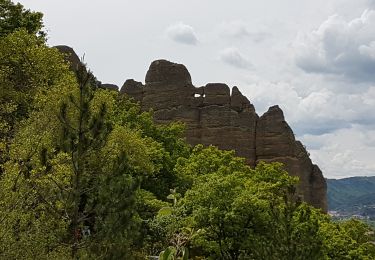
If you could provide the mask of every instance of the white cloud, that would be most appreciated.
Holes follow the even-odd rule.
[[[375,126],[375,114],[372,112],[375,111],[375,103],[371,101],[374,97],[375,87],[371,87],[365,92],[356,94],[336,93],[324,89],[320,91],[314,92],[303,98],[299,104],[296,118],[297,120],[294,124],[300,132],[307,133],[322,133],[332,131],[338,128],[348,128],[355,124],[358,124],[364,126]]]
[[[375,41],[373,41],[368,45],[361,45],[359,48],[359,52],[362,56],[366,56],[370,58],[375,60]]]
[[[219,59],[223,62],[235,67],[243,69],[247,69],[252,67],[251,63],[248,60],[237,48],[230,47],[232,48],[227,48],[219,52]]]
[[[219,26],[219,33],[223,38],[227,38],[227,37],[240,39],[240,40],[244,38],[248,38],[255,42],[260,42],[270,36],[271,35],[263,30],[258,30],[254,31],[250,29],[248,25],[245,22],[237,20],[236,21],[224,22]]]
[[[355,125],[350,128],[344,129],[340,129],[332,133],[317,136],[315,135],[305,135],[301,137],[301,139],[308,149],[314,162],[317,163],[324,173],[325,177],[330,178],[340,178],[350,176],[370,176],[375,174],[375,163],[373,159],[373,155],[375,152],[375,131],[363,127],[358,125]]]
[[[238,37],[239,38],[250,35],[250,33],[245,23],[241,21],[232,21],[230,22],[225,22],[221,24],[220,33],[224,36]]]
[[[283,110],[286,120],[291,126],[298,139],[306,146],[314,163],[318,164],[327,178],[339,178],[351,176],[375,176],[375,162],[373,158],[375,151],[375,110],[375,85],[360,93],[336,93],[326,88],[318,89],[304,95],[300,94],[294,85],[286,82],[271,82],[259,81],[247,87],[247,94],[260,115],[270,106],[278,103]]]
[[[190,45],[194,45],[198,43],[198,39],[194,30],[192,26],[182,23],[184,22],[179,22],[179,23],[169,26],[166,31],[169,38],[179,43],[187,44]]]
[[[273,82],[262,81],[250,84],[246,90],[246,94],[255,105],[260,114],[267,110],[268,107],[277,104],[283,109],[287,120],[292,126],[295,133],[299,135],[308,133],[318,135],[335,131],[341,128],[350,128],[353,124],[357,124],[365,126],[375,126],[375,95],[375,87],[370,87],[365,91],[358,93],[338,93],[325,88],[316,89],[304,95],[300,94],[294,85],[286,82]]]
[[[307,72],[339,75],[347,79],[358,81],[375,81],[375,10],[365,10],[360,17],[347,22],[341,17],[337,15],[332,16],[322,23],[318,29],[308,34],[299,36],[294,44],[296,55],[296,64],[302,69]]]

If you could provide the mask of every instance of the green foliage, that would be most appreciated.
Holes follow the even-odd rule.
[[[159,256],[159,259],[162,260],[174,260],[175,258],[175,257],[177,250],[173,247],[168,247],[168,248],[161,252]]]
[[[0,0],[0,37],[5,36],[19,29],[24,29],[30,34],[37,34],[42,37],[45,37],[45,33],[41,30],[43,26],[42,17],[43,19],[43,14],[39,12],[33,12],[24,8],[20,3],[15,4],[10,0]]]
[[[324,239],[323,241],[326,253],[329,259],[375,259],[375,247],[374,243],[375,239],[374,232],[368,225],[358,220],[352,219],[340,223],[330,222],[325,222],[322,226],[320,231]]]
[[[54,86],[36,94],[27,119],[20,123],[10,147],[9,159],[5,166],[5,175],[1,181],[2,193],[1,215],[6,221],[0,223],[0,232],[5,235],[2,243],[2,256],[18,251],[17,259],[32,255],[48,258],[61,252],[61,258],[67,258],[68,254],[91,258],[117,258],[130,257],[131,247],[142,246],[143,241],[147,241],[148,223],[167,202],[160,201],[151,191],[139,190],[140,184],[151,187],[161,193],[168,194],[169,188],[165,191],[149,182],[157,175],[167,173],[174,178],[172,169],[180,153],[189,153],[189,149],[182,139],[180,125],[162,126],[154,126],[150,114],[141,112],[138,106],[123,98],[119,98],[114,92],[98,89],[90,84],[90,79],[79,78],[79,86],[69,76],[69,71],[66,78]],[[22,218],[27,225],[16,237],[12,232]],[[172,186],[174,179],[166,178],[158,181],[165,187]],[[40,206],[40,210],[27,207],[27,203]],[[24,250],[14,250],[27,245],[33,245]],[[45,219],[38,217],[41,211]],[[17,208],[10,206],[16,201]],[[43,230],[39,227],[45,224]],[[19,240],[20,235],[25,240]]]
[[[209,168],[207,173],[196,178],[191,189],[186,192],[183,203],[189,224],[192,228],[199,230],[193,240],[194,245],[201,248],[215,258],[234,259],[250,257],[256,259],[295,259],[304,259],[307,254],[317,251],[313,243],[318,230],[317,225],[308,225],[311,215],[304,205],[294,201],[290,192],[295,182],[278,164],[272,165],[260,164],[255,170],[251,170],[246,166],[239,167],[236,159],[228,160],[228,153],[223,153],[226,163],[218,168]],[[308,241],[300,241],[302,237]],[[215,157],[220,153],[215,151]],[[299,240],[294,239],[299,236]]]
[[[140,184],[136,175],[137,171],[129,162],[126,150],[116,142],[118,136],[126,135],[122,129],[114,128],[106,118],[107,114],[107,105],[105,99],[97,103],[94,101],[96,86],[91,84],[91,74],[81,69],[77,74],[79,85],[77,96],[69,95],[69,103],[63,103],[60,110],[59,120],[61,121],[61,128],[60,149],[69,154],[72,166],[72,172],[70,179],[72,196],[66,201],[70,209],[68,214],[70,237],[68,241],[71,245],[71,254],[74,259],[80,252],[80,248],[91,248],[90,253],[99,257],[103,255],[114,257],[123,257],[127,255],[126,242],[130,241],[129,232],[135,226],[134,215],[135,192]],[[83,241],[80,233],[86,229],[89,233],[87,241]],[[122,199],[112,199],[113,194],[118,198],[121,194]],[[114,149],[115,155],[111,154]],[[99,162],[97,158],[103,159]],[[91,246],[94,242],[95,247]]]
[[[23,119],[27,118],[32,109],[37,109],[43,106],[48,98],[45,94],[47,90],[54,88],[62,88],[62,86],[71,85],[75,82],[73,75],[68,69],[68,67],[65,63],[62,56],[56,49],[47,47],[34,35],[30,35],[24,30],[19,30],[4,37],[0,38],[0,101],[1,105],[0,110],[0,165],[4,163],[8,159],[9,145],[15,133],[16,127]],[[36,96],[38,96],[38,101],[34,101]],[[57,89],[56,94],[60,92]]]
[[[188,260],[189,258],[188,250],[187,248],[183,248],[181,251],[181,256],[178,256],[179,252],[178,251],[175,247],[171,246],[169,247],[160,253],[159,258],[161,260]]]
[[[154,194],[148,191],[141,189],[140,188],[137,192],[137,211],[141,218],[145,220],[150,219],[151,219],[160,212],[160,210],[169,206],[169,203],[164,201],[158,200]]]
[[[39,40],[23,31],[18,31],[0,39],[0,86],[2,90],[0,94],[1,105],[0,112],[0,162],[1,166],[0,173],[4,171],[3,164],[7,162],[8,174],[1,180],[0,211],[0,237],[1,242],[0,251],[1,258],[8,259],[36,258],[41,259],[62,258],[66,255],[67,251],[59,242],[67,225],[65,219],[55,219],[57,212],[62,213],[57,201],[50,198],[56,198],[56,189],[43,185],[59,177],[44,176],[36,181],[33,177],[44,171],[39,164],[32,169],[31,157],[37,155],[36,146],[31,149],[24,149],[13,144],[13,155],[8,154],[18,125],[22,125],[22,120],[26,118],[34,105],[34,96],[45,97],[43,91],[59,86],[64,82],[73,82],[73,78],[57,51],[40,44]],[[43,129],[48,122],[42,122],[38,120],[39,126],[30,133],[24,132],[25,145],[30,144],[30,136]],[[46,198],[53,202],[54,205],[38,203]],[[51,211],[52,206],[56,206],[57,210],[47,214],[46,211]],[[63,157],[59,157],[52,163],[56,163]],[[43,251],[48,251],[43,256],[39,253]],[[63,183],[64,174],[60,178]],[[25,129],[30,127],[25,123]]]
[[[174,170],[179,178],[178,192],[183,193],[193,185],[194,181],[200,180],[204,182],[206,178],[210,178],[210,175],[219,171],[223,174],[230,174],[233,172],[237,172],[250,173],[250,168],[244,162],[243,158],[234,157],[234,151],[222,151],[213,146],[206,148],[202,145],[198,145],[193,149],[189,158],[179,158]]]
[[[156,125],[153,123],[152,114],[148,112],[142,112],[139,105],[134,103],[124,96],[118,98],[118,101],[114,107],[112,119],[116,124],[126,126],[131,129],[140,133],[143,138],[152,140],[156,144],[152,146],[153,150],[152,161],[155,168],[152,174],[146,176],[146,178],[142,184],[142,188],[150,191],[157,196],[158,199],[165,200],[171,189],[178,185],[178,176],[174,170],[178,158],[186,158],[190,153],[190,148],[185,141],[183,135],[184,129],[184,125],[180,123],[173,123],[166,125]]]
[[[169,231],[164,234],[169,244],[175,247],[172,242],[174,237],[185,237],[185,244],[190,250],[192,256],[209,257],[213,259],[338,259],[345,254],[351,255],[349,259],[371,259],[374,255],[372,251],[373,246],[368,238],[359,242],[360,237],[366,237],[367,228],[356,225],[353,230],[345,226],[346,231],[341,230],[336,234],[337,239],[326,238],[332,224],[328,216],[300,201],[295,188],[298,180],[288,175],[283,169],[282,165],[277,163],[271,164],[260,163],[254,170],[245,165],[243,160],[236,158],[231,152],[221,151],[214,147],[204,148],[198,145],[193,151],[190,157],[179,160],[176,169],[185,185],[181,190],[186,193],[169,214],[161,214],[157,220],[166,225]],[[356,233],[358,241],[353,247],[354,252],[346,250],[343,254],[335,254],[341,250],[337,242],[343,237],[353,237]],[[189,237],[187,230],[195,230]],[[349,236],[344,233],[352,233]],[[342,245],[349,243],[345,241]]]
[[[104,256],[121,257],[128,254],[132,239],[137,232],[137,216],[135,208],[135,192],[138,188],[142,175],[154,169],[146,152],[151,143],[127,128],[112,124],[108,117],[107,110],[115,100],[89,84],[87,78],[79,78],[80,85],[64,89],[65,93],[52,88],[48,94],[49,100],[38,100],[44,106],[32,113],[19,130],[11,147],[10,160],[5,166],[5,173],[1,184],[3,193],[2,198],[6,210],[1,212],[10,223],[1,226],[3,234],[9,234],[14,226],[23,219],[28,228],[18,234],[37,244],[33,249],[42,259],[62,248],[65,253],[70,251],[72,256],[100,257]],[[4,254],[9,253],[19,240],[16,236],[9,235],[8,240],[2,240]],[[30,232],[34,229],[41,231],[40,226],[52,222],[41,232]],[[24,256],[32,254],[26,249],[17,251]],[[17,200],[17,208],[10,206]],[[53,227],[61,227],[60,233]],[[30,209],[28,204],[38,206]],[[26,244],[18,244],[19,248],[26,246]],[[36,234],[41,237],[33,239]],[[45,219],[39,218],[42,213]]]
[[[374,233],[367,225],[356,220],[337,223],[318,210],[302,202],[296,193],[297,178],[289,176],[280,163],[267,164],[260,161],[254,170],[246,165],[244,159],[236,157],[233,151],[222,151],[213,146],[205,147],[198,145],[192,149],[186,143],[183,137],[184,124],[154,125],[151,112],[143,112],[138,104],[115,92],[97,88],[97,81],[83,66],[76,76],[71,72],[58,51],[45,45],[42,31],[41,14],[31,12],[6,0],[0,1],[0,110],[0,259],[143,259],[151,255],[159,255],[161,259],[375,259]]]

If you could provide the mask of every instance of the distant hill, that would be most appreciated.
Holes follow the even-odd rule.
[[[336,211],[343,215],[360,215],[364,216],[375,217],[375,176],[373,177],[354,177],[342,179],[327,179],[328,207],[329,211]]]

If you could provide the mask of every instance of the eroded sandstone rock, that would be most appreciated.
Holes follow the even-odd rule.
[[[235,150],[237,155],[245,158],[249,166],[255,166],[259,161],[274,162],[282,162],[289,174],[299,177],[300,181],[297,191],[303,200],[314,206],[327,211],[326,182],[318,166],[312,163],[308,153],[300,141],[296,141],[292,130],[285,120],[282,110],[277,106],[270,107],[268,111],[260,117],[256,114],[254,107],[236,86],[231,89],[226,84],[218,83],[211,83],[197,88],[193,86],[190,74],[184,65],[173,63],[166,60],[153,61],[146,75],[145,84],[132,80],[127,80],[122,87],[120,93],[128,95],[140,103],[143,110],[153,109],[155,123],[167,123],[173,121],[181,121],[186,123],[186,140],[191,144],[215,145],[222,149]],[[78,57],[71,48],[64,46],[56,46],[59,50],[65,53],[70,53],[69,60],[73,69],[80,65]]]
[[[192,85],[191,77],[185,66],[164,60],[153,61],[146,75],[145,85],[132,81],[126,81],[121,91],[141,102],[143,110],[153,109],[156,123],[167,123],[173,121],[180,121],[185,122],[187,127],[186,134],[187,141],[193,145],[200,144],[217,146],[222,149],[235,150],[237,155],[245,158],[249,165],[254,166],[260,161],[284,163],[286,169],[291,175],[299,177],[300,181],[297,191],[301,198],[313,206],[327,210],[326,193],[326,182],[318,166],[312,163],[306,150],[300,141],[296,141],[292,130],[285,120],[282,110],[277,106],[270,107],[268,111],[259,118],[255,111],[254,107],[246,97],[242,95],[237,87],[229,88],[226,84],[218,83],[209,83],[204,86],[197,88]]]
[[[256,162],[262,161],[271,162],[282,162],[289,174],[299,177],[300,181],[297,191],[303,200],[316,207],[321,208],[327,212],[326,187],[326,182],[318,166],[313,164],[304,146],[300,141],[296,141],[292,130],[285,120],[282,110],[277,106],[273,106],[263,115],[259,119],[257,123],[256,134]]]
[[[65,58],[69,63],[70,65],[70,69],[74,71],[78,71],[83,65],[80,60],[80,59],[73,49],[71,47],[63,45],[57,45],[59,46],[54,46],[54,48],[58,49],[60,52],[64,54]]]

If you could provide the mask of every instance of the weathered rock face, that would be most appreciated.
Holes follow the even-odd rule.
[[[131,80],[127,80],[121,89],[121,93],[129,95],[139,102],[144,110],[154,109],[154,118],[157,123],[167,123],[173,121],[180,121],[185,122],[187,127],[186,134],[187,141],[192,144],[214,145],[226,150],[235,150],[237,155],[245,158],[249,165],[254,166],[260,161],[272,162],[276,161],[284,163],[286,169],[291,175],[300,177],[300,184],[297,190],[303,200],[316,207],[327,210],[326,189],[326,182],[318,166],[312,163],[306,150],[301,142],[295,140],[294,134],[284,118],[282,110],[277,106],[272,107],[263,115],[259,118],[253,106],[246,97],[241,94],[237,87],[233,87],[230,94],[230,89],[226,84],[218,83],[210,83],[204,86],[197,88],[193,86],[190,74],[184,65],[174,63],[164,60],[157,60],[152,63],[146,75],[145,84]]]
[[[73,49],[71,47],[63,45],[53,46],[58,50],[65,55],[65,59],[69,62],[70,66],[70,69],[74,71],[78,71],[83,65],[80,60],[80,59]]]
[[[219,83],[210,83],[205,86],[196,89],[192,84],[190,75],[185,66],[173,63],[163,60],[159,60],[152,63],[146,77],[146,85],[144,86],[139,82],[132,80],[127,80],[121,89],[121,93],[125,93],[133,97],[140,102],[144,110],[154,109],[154,120],[158,123],[167,123],[173,121],[181,121],[187,123],[186,135],[188,142],[193,145],[200,144],[209,145],[211,144],[227,150],[234,149],[239,156],[245,157],[250,165],[255,165],[255,138],[256,122],[258,118],[253,106],[240,92],[237,88],[234,88],[231,96],[229,86]]]
[[[246,97],[241,94],[237,87],[233,87],[230,94],[230,89],[226,84],[218,83],[210,83],[204,86],[197,88],[193,86],[190,74],[184,65],[174,63],[164,60],[157,60],[152,63],[146,75],[145,85],[132,79],[126,81],[120,90],[120,94],[127,94],[140,103],[143,110],[154,109],[154,120],[158,123],[168,123],[172,121],[181,121],[186,123],[186,140],[191,144],[215,145],[222,149],[235,150],[237,155],[245,158],[249,166],[254,166],[260,161],[284,163],[286,169],[291,175],[300,177],[300,183],[297,190],[303,200],[316,207],[327,211],[326,182],[318,166],[312,163],[306,150],[302,143],[295,140],[294,134],[284,118],[282,110],[277,106],[273,106],[263,115],[259,118],[253,106]],[[73,70],[77,70],[82,64],[72,48],[65,46],[55,46],[62,52],[66,54]],[[117,86],[110,84],[103,84],[99,83],[99,87],[116,90]]]
[[[303,199],[312,205],[321,208],[326,211],[327,210],[326,189],[326,183],[321,171],[317,165],[312,164],[311,160],[308,153],[303,145],[300,141],[296,141],[293,132],[285,120],[282,110],[277,106],[273,106],[263,115],[258,119],[256,130],[256,161],[276,162],[282,162],[285,166],[287,171],[294,176],[298,176],[300,180],[300,184],[297,191],[302,195]]]

